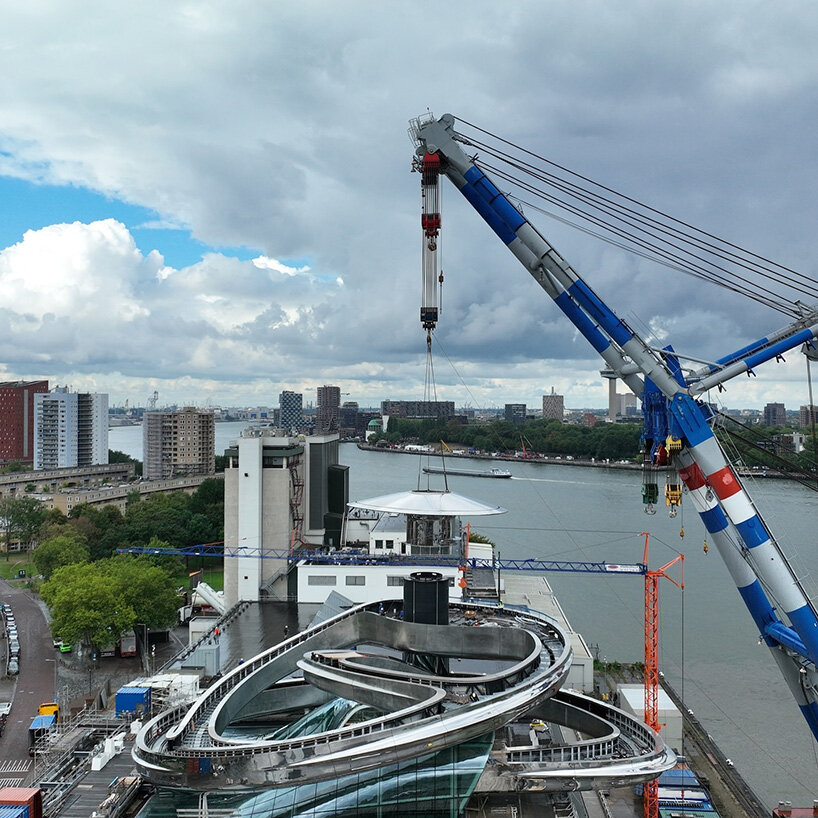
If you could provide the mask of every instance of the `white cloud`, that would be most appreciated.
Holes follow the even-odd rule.
[[[251,260],[255,266],[261,269],[269,269],[287,275],[293,276],[310,270],[309,266],[294,267],[290,265],[287,265],[276,259],[269,258],[264,256],[260,256]]]
[[[40,0],[35,15],[22,6],[3,14],[7,47],[0,52],[0,106],[0,173],[45,182],[84,186],[155,210],[157,218],[141,228],[188,229],[207,246],[258,247],[259,256],[246,262],[211,253],[187,268],[174,269],[156,253],[141,255],[124,225],[111,221],[55,226],[31,233],[0,255],[0,358],[19,375],[78,373],[117,385],[159,378],[167,395],[175,379],[189,377],[218,402],[240,402],[265,383],[274,397],[283,383],[351,381],[345,389],[364,402],[390,395],[412,397],[422,391],[424,339],[418,323],[420,248],[418,177],[411,174],[407,121],[429,107],[439,115],[449,110],[493,132],[786,264],[809,269],[814,258],[818,166],[814,152],[817,13],[778,7],[774,13],[730,1],[715,7],[664,2],[470,4],[468,27],[457,4],[349,4],[167,3],[154,0],[125,8],[94,0],[78,8],[56,0]],[[597,357],[459,196],[449,188],[443,192],[444,306],[439,339],[459,369],[494,378],[488,393],[535,402],[545,384],[563,382],[569,403],[604,405],[587,384],[596,382]],[[722,355],[783,322],[769,312],[633,259],[532,213],[534,220],[614,309],[690,355]],[[760,394],[737,382],[731,390],[754,401]],[[455,391],[458,377],[445,376],[443,388]],[[796,404],[796,386],[781,385]]]

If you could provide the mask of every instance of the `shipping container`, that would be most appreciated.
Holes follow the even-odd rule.
[[[0,805],[0,818],[29,818],[29,808],[27,804],[21,804],[17,805]]]
[[[4,787],[0,789],[0,805],[22,805],[28,807],[28,818],[42,818],[42,793],[40,788]]]
[[[150,713],[151,705],[151,689],[147,687],[126,686],[119,689],[116,694],[115,701],[115,710],[117,718],[124,713],[141,715]]]

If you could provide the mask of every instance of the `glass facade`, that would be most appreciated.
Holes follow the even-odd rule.
[[[402,764],[393,765],[314,784],[233,795],[211,792],[206,803],[209,809],[231,809],[240,818],[387,818],[394,815],[413,818],[459,818],[486,764],[493,741],[493,733],[451,748]],[[195,808],[199,806],[198,794],[165,791],[150,799],[138,818],[176,818],[176,809]]]

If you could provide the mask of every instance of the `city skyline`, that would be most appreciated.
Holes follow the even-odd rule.
[[[602,8],[523,2],[512,10],[480,0],[469,7],[475,25],[465,32],[456,5],[430,4],[438,24],[431,28],[416,6],[306,4],[295,6],[146,3],[123,10],[103,4],[91,10],[45,0],[36,16],[12,7],[3,17],[13,46],[0,54],[7,81],[0,96],[0,289],[3,299],[0,381],[51,379],[85,392],[109,393],[112,404],[143,403],[156,390],[167,404],[266,404],[281,385],[306,395],[313,384],[340,383],[363,405],[386,399],[421,400],[426,388],[425,334],[420,327],[420,185],[410,170],[413,148],[405,133],[409,120],[428,111],[454,115],[731,242],[809,275],[814,265],[818,162],[812,142],[818,65],[812,56],[818,9],[752,7],[730,0],[714,7],[614,2]],[[436,388],[459,405],[537,404],[547,384],[576,406],[606,405],[597,356],[450,185],[443,191],[441,244],[446,272],[440,321],[434,338]],[[712,361],[786,324],[788,319],[757,303],[646,261],[527,207],[527,215],[623,319],[658,346],[668,343],[695,360]],[[803,357],[796,350],[710,397],[732,406],[808,404]],[[417,44],[438,55],[432,84],[417,72]],[[541,31],[564,32],[542,49]]]

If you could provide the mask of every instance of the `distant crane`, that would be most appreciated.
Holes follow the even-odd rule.
[[[662,725],[659,723],[658,710],[659,672],[658,664],[659,622],[658,591],[659,579],[664,577],[680,588],[684,589],[683,570],[685,556],[681,554],[658,569],[645,571],[645,601],[644,624],[645,632],[644,655],[644,718],[646,725],[658,733]],[[643,810],[644,818],[658,818],[658,778],[644,784],[643,797]],[[666,569],[681,561],[682,576],[679,582],[667,574]],[[643,565],[648,566],[649,534],[643,531],[644,541]]]
[[[148,410],[155,410],[157,403],[159,395],[158,391],[155,390],[152,395],[152,396],[148,398],[147,404]]]

